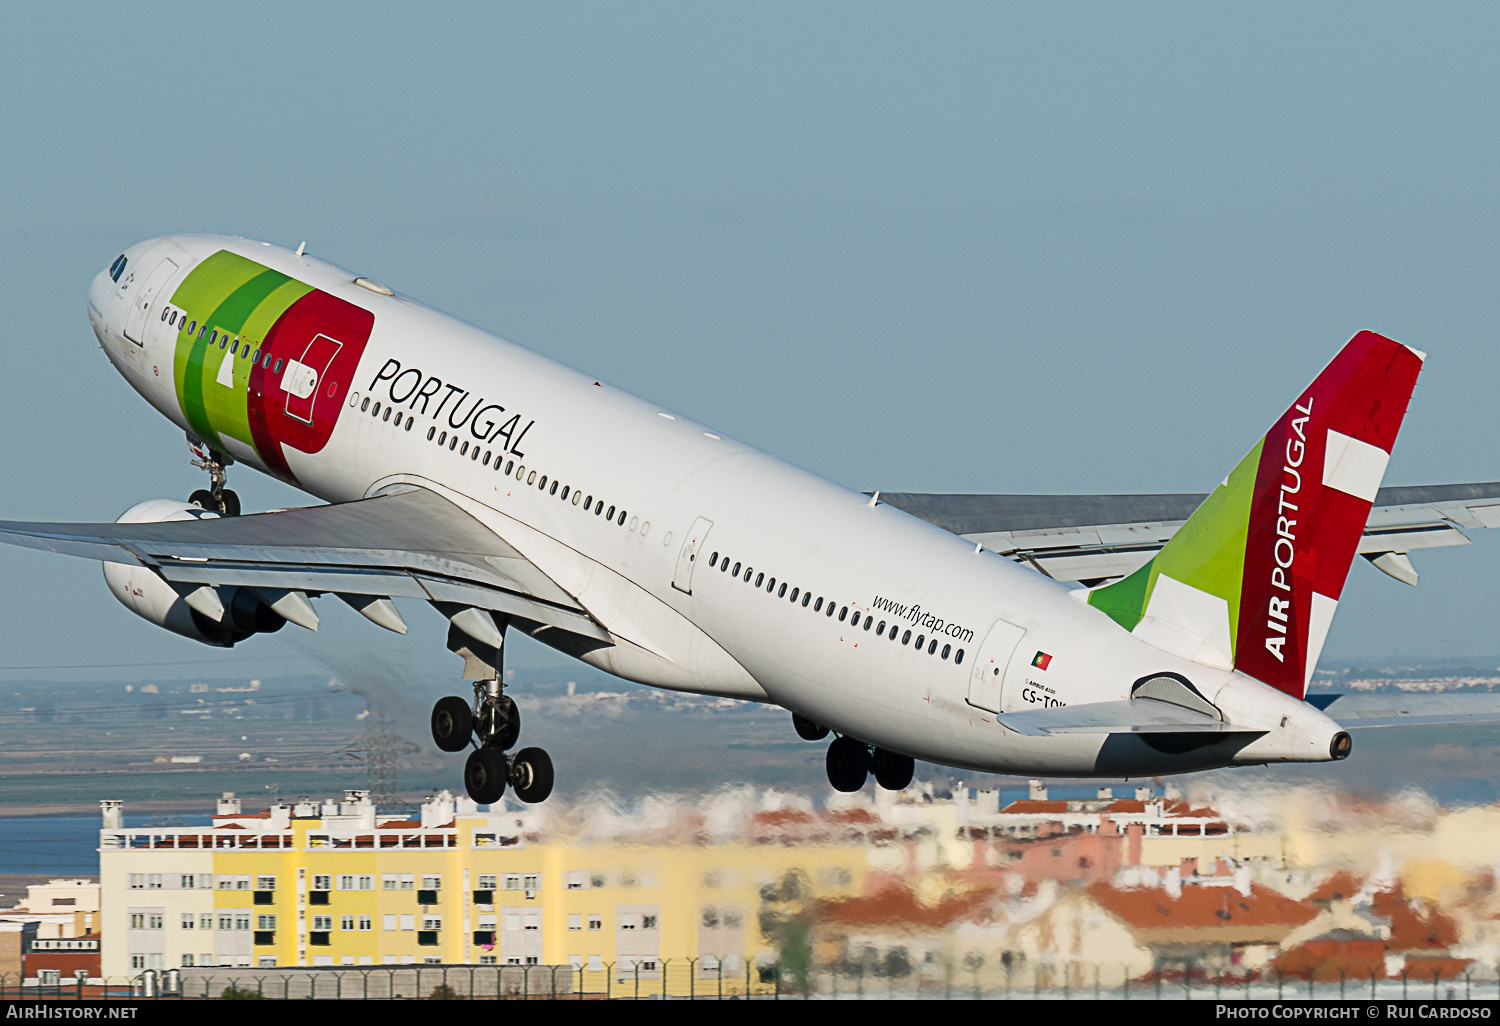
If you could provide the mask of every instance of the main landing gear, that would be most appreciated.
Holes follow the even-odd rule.
[[[826,758],[826,771],[831,786],[838,791],[848,793],[862,789],[872,771],[880,787],[898,792],[909,786],[914,776],[914,758],[871,746],[847,736],[838,736],[830,743]],[[830,733],[829,729],[793,712],[793,725],[799,736],[808,741],[820,741]]]
[[[239,516],[241,509],[239,498],[235,492],[226,488],[227,468],[234,463],[233,458],[189,437],[189,446],[195,458],[190,463],[195,467],[209,471],[210,488],[195,490],[187,500],[205,510],[215,512],[228,517]]]
[[[464,772],[465,789],[475,803],[491,805],[500,801],[509,785],[519,799],[531,805],[545,800],[553,790],[554,769],[547,751],[533,746],[507,756],[519,739],[521,719],[517,704],[502,691],[500,662],[504,626],[497,624],[501,644],[482,650],[474,641],[450,632],[450,648],[466,657],[466,667],[481,668],[495,675],[473,682],[473,704],[455,695],[438,700],[431,713],[431,731],[435,744],[445,752],[459,752],[473,744]]]

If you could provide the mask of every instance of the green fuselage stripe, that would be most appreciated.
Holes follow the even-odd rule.
[[[175,352],[174,372],[180,404],[190,425],[204,441],[221,446],[224,434],[253,446],[247,413],[247,391],[250,373],[249,350],[258,346],[281,315],[312,288],[281,273],[225,250],[207,257],[184,281],[173,296],[173,304],[185,311],[188,319],[180,328]],[[230,386],[223,383],[220,373],[225,361],[229,361]],[[193,322],[198,326],[190,336],[185,329]],[[238,355],[228,348],[238,343]]]

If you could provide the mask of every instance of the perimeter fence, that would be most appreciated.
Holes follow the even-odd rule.
[[[1500,1000],[1500,967],[1451,959],[1433,960],[1434,967],[1410,966],[1390,975],[1377,969],[1324,969],[1310,973],[1271,969],[1245,973],[1174,969],[1138,973],[1123,965],[1065,963],[1022,972],[1004,964],[972,955],[956,963],[939,960],[918,965],[741,963],[741,971],[731,971],[715,959],[687,958],[576,965],[406,965],[256,968],[186,968],[143,972],[132,977],[47,979],[42,983],[0,973],[0,999],[87,1000],[116,999],[193,1000],[370,1000],[401,999],[474,1000],[644,1000],[950,999],[1049,1000]]]

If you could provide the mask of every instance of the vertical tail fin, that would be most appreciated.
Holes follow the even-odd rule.
[[[1088,600],[1128,630],[1163,649],[1209,665],[1234,668],[1300,699],[1314,670],[1425,355],[1373,332],[1360,332],[1338,354],[1149,564],[1122,580],[1091,592]]]

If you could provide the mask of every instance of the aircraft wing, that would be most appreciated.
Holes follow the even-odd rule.
[[[1130,574],[1154,556],[1207,497],[1199,494],[1117,495],[977,495],[880,492],[880,500],[1061,581],[1078,581],[1090,586]],[[1407,555],[1415,550],[1471,543],[1465,530],[1500,527],[1500,482],[1380,488],[1358,551],[1376,567],[1396,579],[1415,586],[1418,576]]]
[[[141,563],[175,584],[250,587],[318,593],[413,598],[499,611],[607,642],[611,637],[570,595],[510,545],[457,506],[429,490],[413,489],[357,501],[225,518],[130,524],[73,524],[0,521],[0,542],[117,563]]]
[[[1034,736],[1074,733],[1101,734],[1119,733],[1202,734],[1239,734],[1248,731],[1209,715],[1166,702],[1138,698],[1109,702],[1084,704],[1003,714],[997,717],[997,722],[1019,733]]]
[[[1309,703],[1315,705],[1347,729],[1419,725],[1500,723],[1500,693],[1460,694],[1379,694],[1317,694],[1308,696]]]

